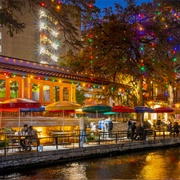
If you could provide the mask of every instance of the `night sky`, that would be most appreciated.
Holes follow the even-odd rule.
[[[103,8],[111,6],[112,8],[116,2],[117,3],[118,3],[125,6],[125,4],[123,0],[96,0],[95,6],[96,5],[98,7],[103,9]],[[136,0],[135,3],[136,1],[137,5],[139,5],[144,2],[144,3],[151,2],[153,1],[151,0]]]

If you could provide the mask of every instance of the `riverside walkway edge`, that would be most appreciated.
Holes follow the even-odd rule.
[[[8,171],[10,171],[25,168],[38,166],[38,167],[51,164],[66,162],[70,161],[83,159],[96,157],[101,156],[105,156],[115,154],[115,153],[119,155],[123,152],[137,151],[137,150],[141,151],[142,150],[156,148],[168,147],[175,146],[179,146],[180,144],[180,137],[175,137],[177,138],[161,139],[159,140],[141,141],[123,142],[116,144],[101,145],[89,146],[79,148],[67,149],[69,148],[63,149],[55,150],[39,152],[33,152],[14,154],[6,156],[1,156],[0,159],[0,174],[2,174]]]

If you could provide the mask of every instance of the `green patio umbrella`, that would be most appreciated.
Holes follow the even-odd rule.
[[[114,115],[119,113],[116,112],[106,112],[103,114],[108,115]]]
[[[88,105],[83,107],[82,110],[83,112],[96,113],[96,119],[98,117],[98,113],[103,113],[112,111],[112,107],[105,104],[96,104],[94,105]]]

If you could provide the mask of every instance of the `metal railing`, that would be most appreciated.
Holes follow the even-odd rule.
[[[59,150],[63,148],[75,148],[91,146],[96,145],[117,144],[129,142],[128,143],[134,142],[145,141],[156,141],[156,140],[173,138],[177,135],[173,134],[175,133],[171,134],[163,129],[158,129],[160,130],[145,130],[143,133],[136,136],[135,137],[136,133],[132,134],[131,132],[125,131],[114,131],[109,133],[107,132],[88,132],[84,134],[86,135],[82,135],[78,132],[71,135],[65,134],[67,135],[54,135],[45,137],[41,137],[36,140],[29,145],[32,149],[32,151],[46,151]],[[2,156],[22,152],[22,147],[21,148],[20,143],[21,142],[17,141],[13,142],[10,138],[8,146],[2,147],[0,147],[0,155]],[[28,151],[23,151],[23,152],[27,152]],[[133,138],[136,137],[136,139]]]

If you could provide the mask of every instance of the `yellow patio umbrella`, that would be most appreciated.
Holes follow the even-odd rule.
[[[80,109],[82,106],[79,104],[67,101],[59,101],[61,102],[57,102],[47,105],[45,108],[46,111],[56,112],[61,111],[63,112],[63,133],[64,131],[64,112],[67,110],[71,110]]]

